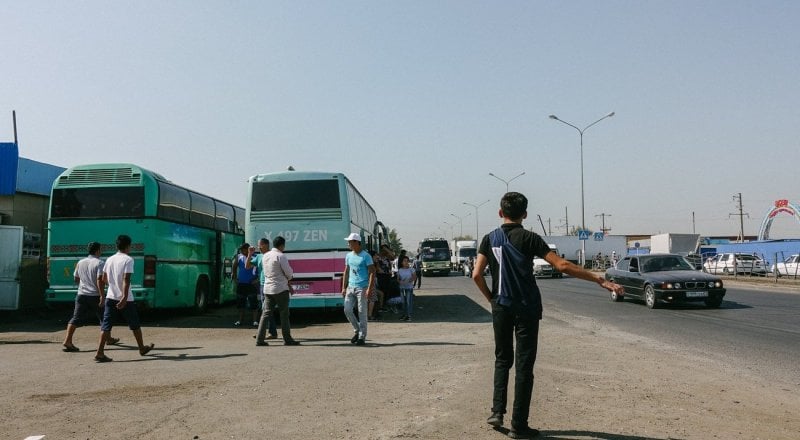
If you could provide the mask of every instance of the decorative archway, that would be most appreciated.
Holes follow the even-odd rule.
[[[778,214],[785,213],[792,215],[800,225],[800,208],[797,204],[789,202],[790,201],[786,199],[775,200],[774,206],[770,207],[763,220],[759,231],[758,240],[760,241],[769,240],[769,233],[774,219]]]

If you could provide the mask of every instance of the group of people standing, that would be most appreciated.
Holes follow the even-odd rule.
[[[245,309],[251,309],[253,316],[253,326],[258,328],[255,338],[257,346],[268,346],[266,339],[277,339],[277,330],[274,317],[277,310],[280,319],[283,342],[287,347],[301,344],[292,337],[289,313],[289,302],[293,290],[289,281],[293,278],[294,273],[284,252],[286,244],[285,237],[278,236],[273,239],[273,246],[270,250],[268,238],[261,238],[258,244],[260,253],[256,253],[255,248],[247,243],[242,244],[234,266],[232,277],[237,283],[236,293],[240,319],[233,324],[239,327],[244,319]],[[261,309],[260,319],[255,319]]]

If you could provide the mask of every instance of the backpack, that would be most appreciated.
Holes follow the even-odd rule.
[[[532,265],[529,258],[513,246],[502,228],[497,228],[488,235],[493,254],[499,265],[499,274],[497,298],[497,303],[504,306],[519,305],[526,307],[536,306],[541,311],[541,296],[535,281]]]

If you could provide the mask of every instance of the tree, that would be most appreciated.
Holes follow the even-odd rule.
[[[582,227],[579,226],[575,226],[571,227],[569,233],[566,235],[573,236],[577,236]],[[588,232],[589,230],[590,235],[593,234],[594,231],[590,230],[592,229],[587,228]]]
[[[387,243],[394,254],[398,255],[401,249],[403,249],[403,245],[397,231],[393,228],[388,231]]]
[[[465,235],[459,236],[452,238],[456,241],[465,241],[474,240],[471,235],[467,234]]]

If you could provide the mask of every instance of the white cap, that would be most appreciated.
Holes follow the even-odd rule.
[[[353,240],[361,242],[361,238],[359,234],[357,233],[352,233],[347,237],[344,239],[347,241],[353,241]]]

